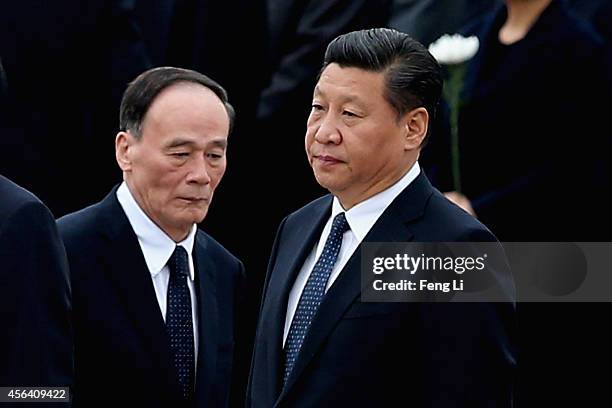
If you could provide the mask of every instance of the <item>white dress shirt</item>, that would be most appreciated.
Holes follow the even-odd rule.
[[[394,184],[381,192],[356,205],[347,211],[343,209],[337,197],[333,197],[332,212],[326,224],[318,241],[305,261],[296,279],[289,295],[283,338],[283,348],[302,292],[317,260],[323,251],[325,243],[330,232],[333,220],[337,214],[344,212],[350,229],[344,233],[341,247],[337,259],[326,286],[326,293],[335,281],[354,252],[376,222],[386,209],[394,200],[420,173],[420,167],[417,161],[406,174]]]
[[[117,198],[127,217],[137,237],[148,268],[151,276],[157,299],[163,319],[166,320],[167,298],[168,285],[170,274],[167,264],[177,245],[182,246],[188,254],[189,274],[187,281],[191,298],[192,313],[194,336],[194,361],[197,361],[198,351],[198,329],[197,300],[195,292],[194,273],[194,263],[192,253],[197,227],[195,223],[188,235],[183,241],[176,243],[147,216],[137,203],[124,181],[117,190]],[[134,290],[142,290],[140,287]]]

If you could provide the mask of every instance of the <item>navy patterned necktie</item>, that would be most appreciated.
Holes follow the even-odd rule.
[[[309,277],[303,290],[294,315],[291,324],[284,348],[285,356],[285,363],[283,381],[285,385],[292,370],[305,337],[311,323],[324,296],[326,286],[337,259],[342,242],[343,234],[350,229],[344,213],[339,213],[334,219],[322,253],[316,263]]]
[[[188,254],[184,248],[177,245],[168,263],[170,274],[168,286],[167,299],[166,329],[170,342],[170,348],[184,399],[190,399],[193,391],[194,381],[194,343],[191,299],[187,281],[189,274]]]

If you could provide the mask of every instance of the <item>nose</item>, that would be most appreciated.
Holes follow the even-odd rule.
[[[315,129],[315,133],[314,137],[316,142],[322,144],[338,144],[342,141],[342,136],[337,124],[337,120],[333,114],[326,114],[321,120],[319,124],[318,128]]]
[[[208,163],[204,155],[196,155],[193,160],[189,169],[187,180],[190,183],[194,183],[206,185],[206,184],[210,183],[211,179],[209,172]]]

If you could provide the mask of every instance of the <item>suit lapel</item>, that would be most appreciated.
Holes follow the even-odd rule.
[[[258,359],[264,359],[265,363],[258,365],[266,368],[267,373],[259,373],[260,378],[265,378],[265,383],[257,383],[257,387],[265,387],[266,405],[271,406],[278,396],[281,390],[282,354],[282,342],[289,294],[301,267],[317,241],[330,214],[332,201],[331,196],[325,196],[312,210],[308,216],[308,222],[298,226],[296,230],[290,232],[280,245],[266,293],[265,302],[261,312],[262,326],[259,332],[263,339],[260,349]]]
[[[171,384],[172,390],[179,394],[179,386],[169,349],[165,325],[157,300],[153,283],[138,241],[125,214],[117,200],[115,188],[101,203],[103,216],[101,220],[105,234],[108,239],[108,256],[104,260],[108,266],[106,270],[109,278],[116,288],[130,318],[145,347],[151,353],[151,358],[159,367],[159,375],[166,376],[166,383]]]
[[[215,279],[217,266],[206,253],[206,240],[199,232],[196,236],[193,257],[195,261],[196,283],[198,294],[198,325],[199,343],[196,379],[195,399],[197,406],[206,406],[210,400],[211,387],[215,381],[216,364],[218,344],[218,310]]]
[[[325,296],[309,329],[289,379],[280,396],[279,401],[288,392],[317,352],[350,305],[359,297],[361,290],[361,244],[353,254],[334,283]],[[424,213],[426,204],[434,190],[422,171],[419,176],[396,198],[380,217],[366,236],[363,242],[406,242],[413,239],[413,235],[410,231],[409,226],[410,222],[420,218]],[[286,310],[286,302],[280,306]]]

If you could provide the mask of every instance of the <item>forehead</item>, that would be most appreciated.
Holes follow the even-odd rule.
[[[215,132],[215,136],[229,134],[229,118],[223,103],[213,91],[199,84],[182,82],[170,86],[161,91],[152,102],[143,120],[143,134],[148,129],[155,128],[169,132],[189,129],[193,132],[206,134]]]
[[[319,95],[325,97],[335,97],[350,100],[366,100],[382,98],[384,89],[384,73],[371,71],[353,67],[342,67],[337,64],[333,63],[325,68],[320,77],[314,92],[315,96]]]

